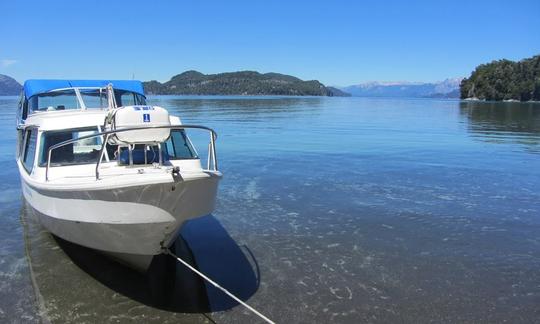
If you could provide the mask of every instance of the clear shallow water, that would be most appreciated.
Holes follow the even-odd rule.
[[[512,103],[463,103],[456,101],[344,98],[214,97],[154,97],[149,100],[179,114],[185,123],[207,125],[218,131],[218,157],[225,176],[221,184],[216,213],[189,224],[182,233],[186,244],[179,244],[177,250],[189,250],[199,267],[278,322],[408,322],[431,321],[464,322],[493,321],[531,322],[540,320],[540,105]],[[0,319],[9,321],[38,321],[40,308],[52,322],[111,322],[133,320],[164,322],[252,322],[254,318],[216,292],[172,266],[176,277],[167,307],[151,305],[144,279],[90,252],[54,240],[35,223],[21,198],[18,177],[13,159],[15,99],[1,98],[3,140],[0,175],[1,206]],[[186,299],[187,292],[197,291],[197,298]],[[37,303],[31,277],[39,291]]]

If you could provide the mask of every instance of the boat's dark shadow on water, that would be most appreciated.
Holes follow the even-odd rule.
[[[135,271],[95,251],[55,237],[58,244],[76,265],[102,284],[119,293],[146,305],[169,311],[187,313],[201,313],[227,310],[239,304],[211,285],[206,283],[194,273],[168,255],[155,256],[147,275]],[[223,227],[211,214],[188,222],[182,227],[180,235],[171,248],[174,253],[244,301],[250,298],[257,290],[260,282],[257,263],[248,249],[243,250],[229,235]]]

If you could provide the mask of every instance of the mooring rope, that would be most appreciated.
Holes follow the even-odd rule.
[[[272,324],[276,324],[274,322],[246,303],[215,282],[183,260],[179,257],[172,253],[168,248],[164,248],[164,253],[170,255],[189,269],[217,288],[219,289],[236,301],[258,316],[266,322]]]

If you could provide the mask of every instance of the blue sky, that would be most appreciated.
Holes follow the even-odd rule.
[[[0,1],[0,73],[10,75],[20,81],[30,78],[121,78],[165,81],[175,74],[191,69],[206,73],[245,70],[291,74],[304,79],[317,79],[328,85],[348,85],[368,81],[437,81],[449,77],[468,76],[477,64],[503,58],[515,60],[540,54],[540,1],[295,1],[163,1]]]

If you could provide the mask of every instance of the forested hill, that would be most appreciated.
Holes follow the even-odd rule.
[[[540,101],[540,54],[533,57],[516,62],[508,60],[500,60],[478,66],[469,78],[463,79],[460,86],[461,99],[471,98],[483,100],[509,100],[530,101],[528,100]]]
[[[347,96],[349,95],[338,89],[325,86],[317,80],[305,81],[298,78],[287,75],[275,73],[267,73],[263,74],[253,71],[246,71],[212,74],[205,74],[195,71],[187,71],[172,77],[169,81],[162,83],[155,81],[143,82],[146,94],[185,95],[287,95],[310,96]]]

